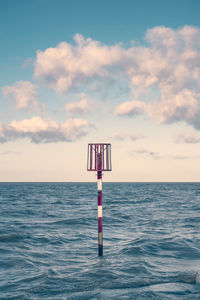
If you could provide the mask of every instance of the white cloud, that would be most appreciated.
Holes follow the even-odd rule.
[[[18,155],[22,153],[18,151],[11,151],[10,150],[6,151],[0,152],[0,155]]]
[[[78,34],[74,36],[75,45],[63,42],[54,48],[49,48],[44,51],[38,51],[35,66],[35,78],[42,80],[49,86],[55,89],[59,92],[67,91],[71,88],[88,80],[93,80],[96,75],[99,79],[112,78],[116,80],[126,79],[127,84],[133,90],[133,97],[132,101],[125,102],[117,106],[115,113],[116,115],[133,116],[137,114],[146,114],[151,118],[161,123],[171,123],[179,121],[184,121],[200,131],[200,124],[199,118],[200,108],[200,29],[192,26],[185,26],[176,30],[162,26],[158,26],[148,30],[145,37],[149,45],[147,46],[134,46],[125,49],[122,45],[107,46]],[[159,99],[153,99],[153,102],[149,101],[148,104],[142,100],[142,94],[156,87],[160,96]]]
[[[170,159],[177,160],[184,160],[195,159],[199,159],[200,157],[200,155],[185,155],[179,154],[167,155],[163,155],[145,148],[136,148],[129,154],[133,155],[142,156],[150,158],[157,160],[163,159],[166,160]]]
[[[31,111],[39,108],[39,104],[37,100],[38,94],[37,87],[30,82],[26,81],[19,81],[10,86],[5,86],[3,89],[3,95],[6,96],[11,96],[13,100],[14,98],[15,103],[15,107],[20,110]]]
[[[177,160],[185,160],[196,159],[200,159],[200,155],[197,155],[191,156],[176,154],[178,155],[173,155],[169,156],[170,159]]]
[[[140,139],[147,138],[145,136],[140,134],[136,135],[132,134],[133,135],[129,135],[129,138],[133,141],[135,141]]]
[[[133,154],[141,155],[154,158],[155,159],[160,159],[160,155],[157,153],[144,148],[137,148],[133,150],[132,153]]]
[[[3,143],[15,140],[19,138],[27,138],[31,140],[31,142],[38,143],[43,143],[64,142],[70,142],[75,140],[87,134],[87,130],[93,126],[87,120],[79,119],[69,119],[64,123],[60,125],[54,121],[41,119],[43,118],[36,116],[32,118],[20,121],[14,121],[9,124],[4,124],[0,123],[0,142]]]
[[[147,31],[146,38],[150,43],[150,48],[142,47],[134,50],[129,48],[130,56],[133,62],[137,57],[137,63],[133,64],[130,63],[126,70],[130,78],[132,86],[136,88],[140,92],[149,88],[156,86],[160,94],[159,100],[147,103],[142,101],[138,104],[134,101],[125,102],[117,106],[115,113],[118,115],[133,116],[136,114],[146,114],[151,118],[155,120],[159,123],[164,123],[169,124],[175,122],[184,121],[200,131],[200,122],[199,118],[200,108],[200,53],[199,49],[200,45],[200,29],[189,26],[186,26],[178,30],[175,30],[162,26],[156,27]]]
[[[155,104],[151,105],[149,109],[149,115],[160,123],[171,123],[184,120],[186,122],[194,126],[195,128],[200,129],[200,122],[199,118],[200,108],[200,95],[188,89],[183,89],[174,95],[171,94],[167,97],[163,96],[163,99]]]
[[[189,144],[193,144],[200,143],[200,137],[198,136],[193,132],[189,134],[185,134],[184,132],[181,132],[177,133],[174,137],[174,139],[175,143],[180,144],[184,143]]]
[[[83,136],[87,134],[86,133],[84,129],[86,129],[89,127],[94,127],[86,120],[76,118],[74,119],[70,119],[65,122],[61,127],[61,132],[67,137],[71,139],[69,140],[74,140]]]
[[[42,80],[45,82],[51,87],[55,89],[59,92],[64,92],[71,88],[74,85],[82,81],[86,78],[91,78],[96,75],[101,76],[105,76],[106,72],[105,68],[112,65],[119,60],[121,56],[119,46],[107,46],[100,43],[89,38],[85,39],[82,35],[76,34],[74,38],[76,45],[73,46],[65,42],[60,43],[56,48],[49,48],[44,51],[38,51],[35,66],[35,78]]]
[[[71,113],[72,115],[81,114],[86,114],[90,112],[93,106],[92,101],[87,98],[86,98],[85,94],[82,94],[81,97],[82,99],[80,101],[76,102],[67,103],[64,108],[65,111]]]
[[[200,93],[196,93],[188,89],[184,89],[175,95],[169,93],[165,98],[165,95],[158,101],[154,103],[146,103],[142,101],[131,101],[125,102],[117,106],[115,111],[115,115],[122,116],[127,116],[131,117],[135,115],[141,115],[145,114],[159,123],[169,124],[180,121],[184,121],[200,131],[200,121],[199,117],[200,113]]]
[[[23,133],[27,133],[29,132],[34,134],[40,131],[57,130],[59,127],[56,122],[52,121],[46,121],[41,118],[42,117],[37,117],[33,117],[33,118],[20,121],[14,121],[10,123],[9,127],[16,131],[16,132]]]
[[[114,133],[110,136],[108,137],[109,141],[110,139],[113,140],[120,141],[124,141],[126,139],[126,135],[122,133],[116,132]]]
[[[135,135],[137,134],[133,135],[135,134],[128,134],[117,132],[114,133],[110,136],[108,137],[109,141],[110,139],[112,140],[123,141],[128,138],[132,140],[133,141],[134,141],[144,138],[144,136],[139,134]]]
[[[115,111],[115,115],[124,116],[131,116],[143,114],[146,112],[147,108],[147,104],[143,102],[139,101],[128,101],[123,103],[119,105],[118,105]]]

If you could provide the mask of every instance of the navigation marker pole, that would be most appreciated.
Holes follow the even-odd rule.
[[[103,256],[103,232],[102,211],[102,171],[111,171],[111,144],[102,144],[97,143],[99,144],[88,144],[88,149],[87,170],[90,171],[97,171],[97,181],[98,203],[98,254],[99,256]]]
[[[98,200],[98,255],[101,256],[103,255],[103,228],[102,219],[102,172],[103,171],[99,170],[97,172],[97,182]],[[101,164],[101,157],[99,154],[98,161],[98,170],[99,168],[99,164]]]

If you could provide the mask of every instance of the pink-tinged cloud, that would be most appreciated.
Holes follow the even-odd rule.
[[[36,116],[32,118],[20,121],[14,121],[9,124],[0,123],[0,142],[3,143],[10,141],[13,141],[20,138],[28,138],[31,142],[36,143],[44,143],[65,142],[70,142],[78,139],[86,135],[90,127],[94,127],[87,120],[79,119],[70,119],[61,125],[56,123],[55,121],[41,119],[43,118]]]
[[[89,38],[85,39],[81,34],[75,34],[74,39],[76,44],[73,46],[65,42],[60,43],[56,48],[49,48],[44,51],[38,51],[35,66],[35,78],[42,80],[48,85],[61,93],[66,91],[75,85],[81,82],[86,78],[91,78],[97,75],[103,77],[106,75],[106,67],[111,66],[121,59],[121,49],[117,46],[107,46],[100,43]]]
[[[3,89],[3,95],[7,97],[12,97],[10,98],[14,100],[16,109],[27,111],[29,111],[38,110],[40,106],[39,105],[37,98],[38,98],[38,93],[37,86],[33,85],[31,82],[25,81],[19,81],[12,84],[14,85],[9,86],[5,86]]]
[[[110,136],[108,138],[109,140],[124,141],[126,139],[126,135],[122,133],[116,132],[114,133]]]
[[[77,115],[88,114],[93,108],[93,102],[92,100],[87,98],[85,94],[81,94],[81,100],[76,102],[72,102],[65,104],[64,109],[64,111],[68,112],[73,115]]]
[[[122,116],[127,116],[131,117],[137,115],[141,115],[145,114],[159,123],[171,124],[180,121],[184,121],[200,131],[200,121],[199,117],[200,113],[200,93],[196,93],[188,89],[184,89],[176,94],[171,94],[170,91],[167,95],[162,95],[161,99],[154,103],[146,103],[142,101],[131,101],[125,102],[117,106],[115,111],[115,115]]]
[[[133,141],[137,141],[137,140],[145,138],[143,135],[139,134],[129,134],[118,132],[113,133],[110,137],[109,135],[108,139],[110,140],[123,141],[127,139],[131,139]]]
[[[140,155],[150,157],[154,159],[156,159],[156,160],[161,158],[159,154],[157,153],[144,148],[136,148],[138,149],[134,149],[132,152],[132,154]]]
[[[176,154],[178,155],[173,155],[169,156],[170,159],[177,160],[187,160],[196,159],[194,160],[199,159],[200,159],[200,155],[194,155],[192,156],[184,155]]]
[[[197,136],[195,132],[190,132],[192,133],[187,134],[183,132],[181,132],[177,133],[174,137],[174,139],[175,143],[180,144],[193,144],[200,143],[200,136]]]
[[[200,93],[197,93],[188,89],[183,89],[175,94],[168,94],[168,98],[163,95],[163,98],[155,104],[151,105],[149,111],[150,116],[152,117],[160,123],[171,123],[184,120],[186,122],[194,126],[195,128],[200,129],[200,122],[199,118],[200,110]]]
[[[89,81],[96,77],[100,80],[105,80],[105,78],[113,78],[120,81],[121,79],[126,80],[128,86],[132,89],[133,97],[130,101],[120,104],[115,111],[115,115],[132,116],[139,114],[146,114],[151,118],[160,123],[171,123],[180,121],[184,121],[200,131],[200,123],[199,119],[200,105],[200,29],[192,26],[185,26],[176,30],[162,26],[158,26],[148,30],[145,36],[148,46],[134,46],[129,48],[125,48],[120,44],[108,46],[78,34],[74,36],[75,46],[66,42],[60,43],[56,48],[49,48],[44,51],[38,51],[35,66],[35,78],[43,81],[49,86],[60,92],[64,92],[86,82],[89,89]],[[159,99],[153,99],[153,102],[149,101],[148,105],[142,101],[142,94],[156,88],[160,96]]]
[[[148,107],[146,103],[139,101],[128,101],[123,103],[119,105],[118,105],[115,111],[115,115],[122,116],[131,116],[144,114],[147,111]]]

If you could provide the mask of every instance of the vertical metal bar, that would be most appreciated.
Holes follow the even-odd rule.
[[[102,166],[103,160],[103,145],[100,145],[100,160],[101,170],[103,170],[103,164]]]
[[[94,155],[94,170],[96,170],[96,145],[94,145],[94,153],[93,151]]]
[[[104,146],[103,144],[102,157],[102,170],[106,169],[104,167],[104,154],[105,148],[104,150]]]
[[[92,143],[90,146],[90,170],[92,170]]]
[[[107,156],[108,146],[106,143],[104,151],[105,153],[105,170],[107,170],[108,162],[107,161],[108,157]]]
[[[106,168],[108,171],[109,167],[109,161],[108,150],[108,146],[106,149]]]
[[[98,145],[96,145],[96,169],[98,169]]]

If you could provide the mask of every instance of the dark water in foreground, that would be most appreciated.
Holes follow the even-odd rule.
[[[0,183],[0,299],[148,299],[200,299],[200,183],[103,183],[104,258],[98,258],[97,253],[97,196],[95,183]]]

